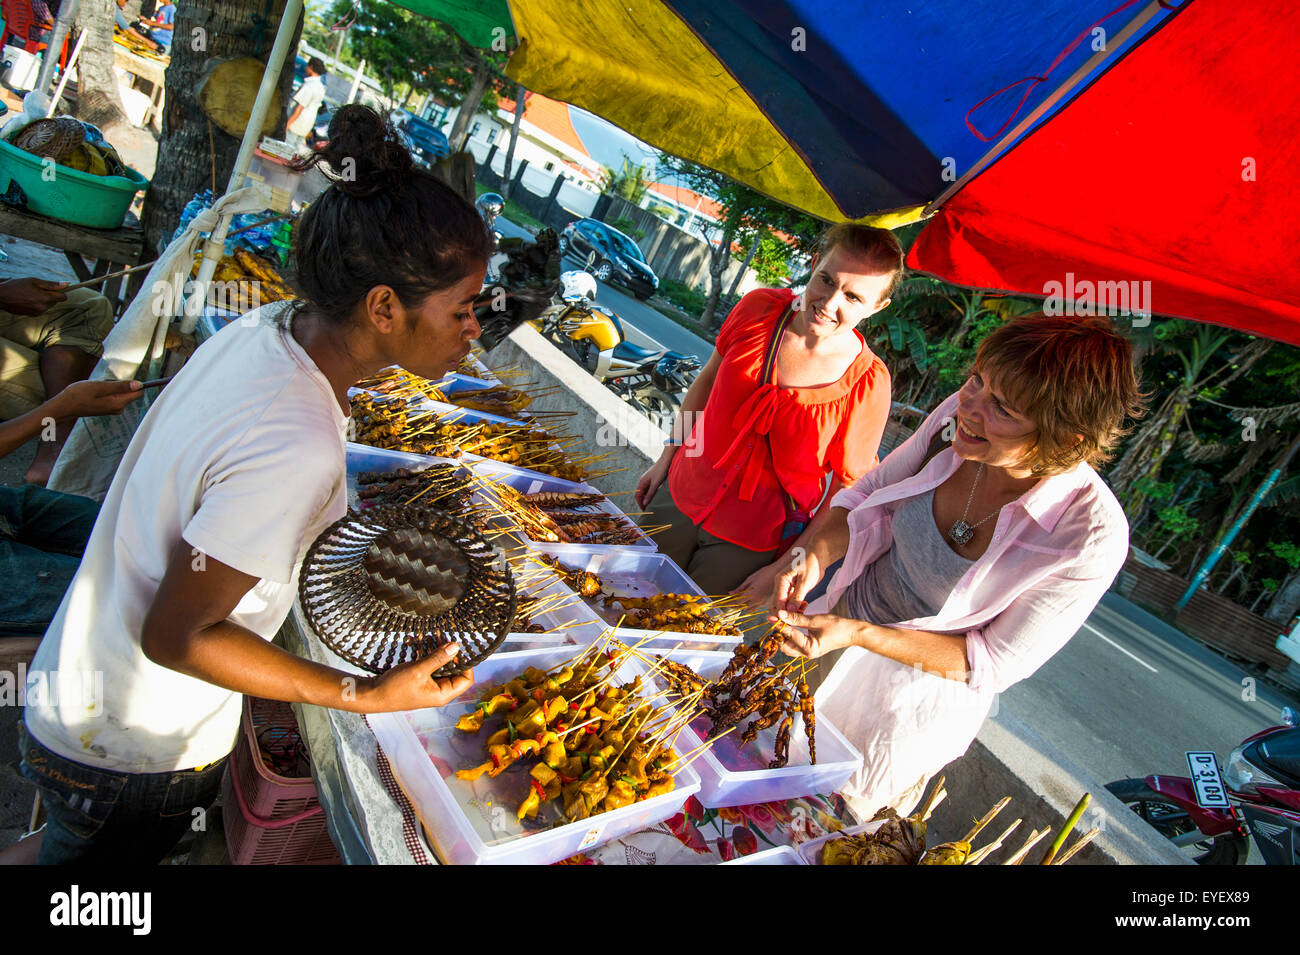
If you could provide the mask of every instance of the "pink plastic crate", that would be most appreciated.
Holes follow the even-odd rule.
[[[241,733],[222,781],[223,817],[228,850],[232,863],[239,865],[268,865],[337,864],[341,861],[329,835],[312,776],[294,777],[279,775],[263,763],[262,751],[293,752],[301,741],[290,704],[245,697]]]

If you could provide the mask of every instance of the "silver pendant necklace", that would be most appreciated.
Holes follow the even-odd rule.
[[[974,495],[985,465],[981,463],[978,467],[962,517],[953,524],[948,533],[949,539],[959,546],[963,546],[969,543],[974,537],[974,530],[1000,512],[1000,507],[975,524],[969,524],[967,520]]]

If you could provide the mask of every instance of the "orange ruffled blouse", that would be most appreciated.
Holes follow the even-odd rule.
[[[778,548],[786,518],[785,491],[802,511],[811,512],[823,497],[827,472],[833,472],[849,488],[875,466],[891,403],[891,381],[885,366],[855,330],[863,348],[840,380],[820,387],[786,388],[773,381],[759,381],[772,331],[795,294],[791,289],[759,289],[746,294],[726,319],[715,344],[722,360],[706,407],[695,419],[689,438],[671,461],[668,485],[677,508],[709,534],[755,551]]]

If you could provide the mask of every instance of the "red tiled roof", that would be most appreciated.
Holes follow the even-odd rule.
[[[564,143],[581,155],[590,156],[571,122],[568,105],[527,90],[525,94],[525,109],[523,118],[534,126]],[[498,101],[500,109],[513,114],[516,105],[514,100],[502,97]]]
[[[699,213],[713,219],[720,221],[725,217],[725,211],[721,205],[714,200],[693,191],[687,188],[658,182],[649,184],[649,190],[656,192],[669,198],[686,208],[699,211]]]

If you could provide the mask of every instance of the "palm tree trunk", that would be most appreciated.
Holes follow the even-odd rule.
[[[1192,390],[1184,385],[1176,389],[1154,415],[1147,420],[1109,476],[1110,484],[1122,501],[1126,496],[1125,513],[1131,523],[1139,516],[1146,501],[1146,494],[1136,489],[1142,479],[1154,479],[1159,473],[1165,459],[1173,449],[1180,425],[1192,399]]]
[[[111,143],[115,130],[129,124],[118,88],[114,64],[116,46],[113,42],[114,13],[116,6],[114,0],[82,0],[77,15],[77,26],[86,36],[76,67],[78,75],[76,117],[99,126]]]
[[[250,56],[266,62],[285,6],[285,0],[271,0],[269,12],[265,0],[180,0],[176,13],[175,32],[170,64],[165,74],[167,97],[153,185],[147,193],[142,216],[146,258],[150,258],[172,236],[184,206],[197,193],[214,185],[218,195],[224,190],[238,151],[239,139],[218,129],[200,109],[197,90],[209,59]],[[293,74],[293,59],[287,59],[279,80],[282,104],[289,105]],[[300,17],[290,49],[296,48],[303,24]],[[285,117],[279,116],[277,132],[283,133]]]

